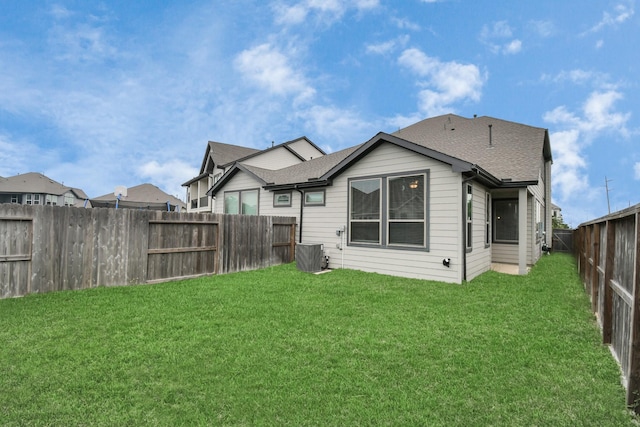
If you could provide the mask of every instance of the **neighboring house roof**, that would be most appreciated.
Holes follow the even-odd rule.
[[[307,159],[293,148],[291,146],[303,140],[309,145],[315,148],[323,157],[326,153],[304,135],[300,137],[262,150],[235,145],[209,141],[201,167],[199,175],[182,184],[182,186],[187,186],[205,177],[210,173],[212,168],[207,167],[210,163],[210,159],[218,167],[225,168],[230,166],[237,162],[242,162],[271,151],[283,148],[303,162]]]
[[[328,154],[305,162],[277,170],[271,170],[243,164],[239,162],[234,165],[207,193],[209,195],[215,195],[218,189],[225,185],[237,172],[242,171],[250,174],[268,188],[276,189],[281,186],[285,187],[309,185],[316,185],[320,184],[317,180],[329,170],[338,164],[361,146],[355,146],[337,152]]]
[[[6,193],[25,194],[29,193],[38,194],[48,194],[61,196],[68,192],[72,192],[78,199],[86,200],[89,197],[80,189],[66,186],[40,173],[30,172],[10,177],[0,179],[0,193]]]
[[[182,209],[186,209],[186,204],[179,199],[166,193],[156,186],[148,183],[128,188],[126,196],[122,196],[118,202],[118,207],[135,208],[166,209],[167,201],[173,207],[178,206]],[[92,207],[114,207],[117,199],[116,195],[110,193],[91,199]]]
[[[480,166],[498,179],[524,182],[529,181],[537,181],[540,173],[541,153],[546,160],[552,160],[548,130],[486,116],[468,119],[454,114],[447,114],[423,120],[393,133],[393,135],[414,143]]]
[[[541,159],[551,160],[550,144],[547,130],[489,117],[467,119],[451,113],[422,121],[391,134],[380,132],[366,143],[299,164],[277,170],[270,170],[244,165],[239,160],[206,194],[215,195],[239,170],[251,174],[268,189],[320,186],[326,184],[383,142],[391,143],[451,165],[453,171],[473,173],[487,185],[509,187],[535,184],[539,180]]]

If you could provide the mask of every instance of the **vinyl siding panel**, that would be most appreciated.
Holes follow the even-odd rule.
[[[302,139],[295,142],[288,144],[289,148],[291,149],[307,160],[323,156],[323,153],[319,151],[313,146],[309,144],[306,140]]]
[[[335,179],[332,186],[326,188],[326,205],[322,207],[304,207],[303,243],[320,243],[324,245],[326,255],[330,257],[330,268],[341,267],[406,277],[436,280],[455,283],[460,283],[462,279],[462,255],[460,247],[461,237],[460,229],[461,219],[461,179],[460,174],[452,172],[450,166],[390,144],[382,144]],[[336,235],[336,230],[348,225],[348,179],[395,173],[429,170],[429,186],[428,201],[429,229],[428,236],[429,250],[388,249],[372,247],[347,246],[348,235],[341,243],[341,238]],[[451,267],[447,268],[442,263],[443,258],[451,258]],[[341,250],[335,246],[342,246]]]
[[[244,164],[271,170],[275,170],[301,163],[301,160],[292,153],[283,147],[279,147],[275,149],[270,150],[248,159],[242,162]]]
[[[514,244],[492,243],[492,260],[497,263],[518,264],[518,245]]]
[[[224,192],[237,191],[256,189],[259,189],[259,202],[258,211],[259,215],[263,215],[264,197],[264,193],[270,193],[261,188],[261,183],[257,181],[246,173],[240,171],[233,176],[226,184],[222,190],[217,193],[216,198],[216,202],[214,206],[215,213],[224,213]]]
[[[490,270],[492,253],[491,247],[485,248],[485,226],[486,196],[487,192],[486,188],[475,182],[473,184],[472,215],[473,221],[472,250],[466,254],[467,262],[466,280],[471,280],[480,274]]]

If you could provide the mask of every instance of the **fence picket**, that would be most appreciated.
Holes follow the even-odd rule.
[[[71,207],[0,204],[0,298],[21,296],[30,293],[82,289],[99,286],[114,286],[156,282],[180,278],[255,269],[292,261],[295,248],[295,218],[212,214],[196,214],[127,209],[87,209]]]

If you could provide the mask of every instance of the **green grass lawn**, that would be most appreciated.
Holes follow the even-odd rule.
[[[282,425],[575,426],[613,426],[636,425],[625,407],[618,367],[602,341],[570,256],[555,254],[541,259],[528,276],[520,277],[489,272],[462,286],[342,270],[316,275],[297,271],[294,264],[261,270],[162,284],[53,293],[0,301],[0,426],[144,425],[230,425],[237,426]]]

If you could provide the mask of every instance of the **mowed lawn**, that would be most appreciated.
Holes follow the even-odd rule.
[[[289,425],[338,426],[377,425],[408,426],[613,426],[636,425],[626,406],[618,367],[602,340],[570,256],[555,254],[542,259],[526,277],[486,273],[468,284],[452,285],[343,270],[317,275],[300,272],[291,264],[263,270],[161,284],[53,293],[0,301],[0,426],[228,425],[233,426]]]

